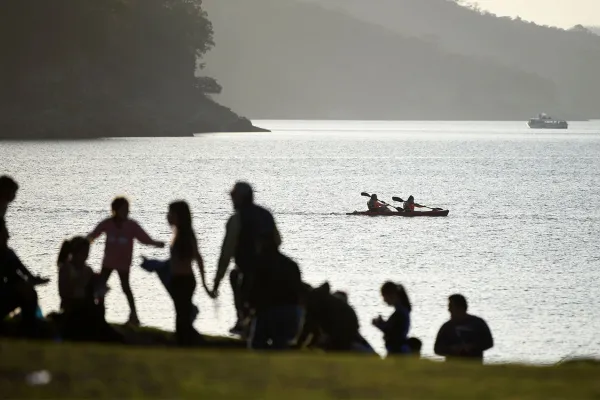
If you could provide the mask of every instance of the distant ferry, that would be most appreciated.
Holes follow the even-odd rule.
[[[537,118],[533,118],[528,121],[528,126],[533,129],[568,129],[568,125],[567,121],[561,120],[556,120],[544,113],[541,113]]]

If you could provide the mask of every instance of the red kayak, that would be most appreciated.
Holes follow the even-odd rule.
[[[376,212],[366,211],[355,211],[351,213],[347,213],[346,215],[354,215],[377,216],[387,216],[410,217],[445,217],[449,215],[449,210],[432,210],[430,211],[415,211],[409,212],[401,211],[403,212],[395,211]]]

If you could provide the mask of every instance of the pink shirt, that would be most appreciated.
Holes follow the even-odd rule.
[[[129,219],[122,221],[120,229],[112,218],[108,218],[100,223],[89,236],[93,241],[104,233],[106,234],[106,242],[102,267],[104,268],[125,271],[129,270],[132,262],[133,244],[135,239],[146,245],[155,243],[144,230],[139,225],[136,221]]]

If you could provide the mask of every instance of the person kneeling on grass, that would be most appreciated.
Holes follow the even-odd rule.
[[[80,341],[115,342],[124,342],[123,336],[118,333],[105,321],[103,308],[101,302],[108,289],[102,278],[91,269],[86,263],[91,245],[85,237],[76,237],[71,240],[65,241],[61,247],[57,262],[59,270],[59,292],[61,300],[61,308],[64,313],[61,321],[63,338],[67,340]]]

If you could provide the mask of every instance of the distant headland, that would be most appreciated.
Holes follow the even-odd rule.
[[[241,132],[263,130],[253,126],[250,120],[215,102],[211,97],[222,90],[216,79],[197,74],[202,56],[213,46],[212,26],[198,2],[173,1],[73,0],[50,2],[42,0],[27,0],[6,3],[0,15],[0,39],[3,51],[0,73],[0,139],[76,139],[131,136],[191,136],[195,133],[230,131]]]

